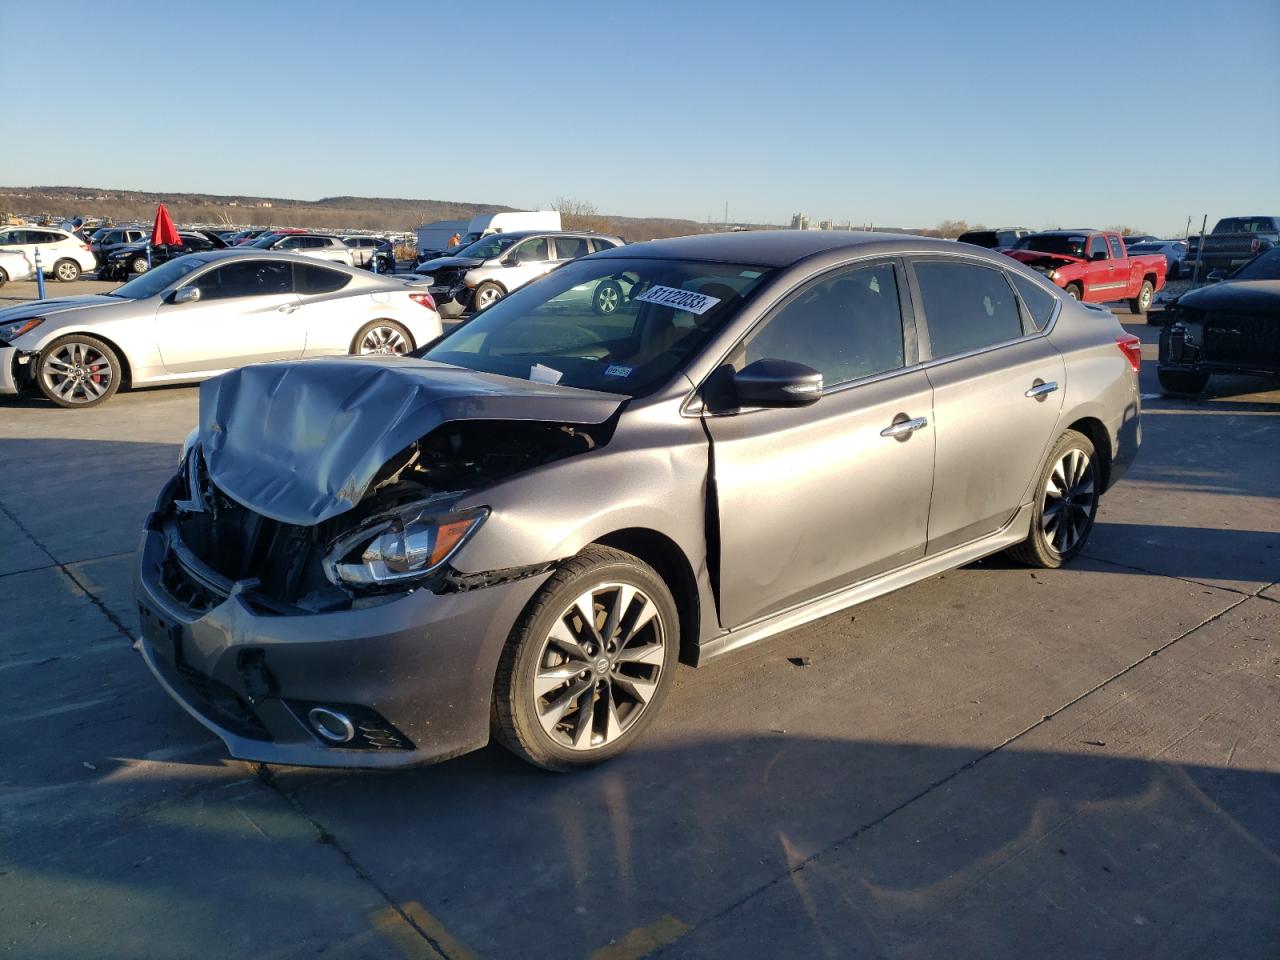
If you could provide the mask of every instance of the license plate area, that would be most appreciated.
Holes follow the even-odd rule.
[[[159,656],[172,666],[177,666],[181,657],[181,649],[180,634],[178,626],[144,605],[139,604],[139,617],[143,639],[154,649]]]

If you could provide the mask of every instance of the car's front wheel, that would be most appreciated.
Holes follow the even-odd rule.
[[[1161,367],[1157,367],[1157,377],[1164,394],[1178,396],[1196,396],[1203,392],[1209,382],[1210,374],[1204,371],[1168,369]]]
[[[670,684],[680,649],[678,614],[670,591],[656,571],[631,554],[594,545],[563,565],[550,577],[514,628],[499,663],[494,692],[494,723],[496,738],[517,755],[544,769],[565,771],[598,763],[616,755],[636,741],[656,716]]]
[[[8,282],[9,278],[7,272],[0,268],[0,287],[2,287]]]
[[[56,340],[43,350],[39,357],[36,378],[37,386],[46,398],[61,407],[80,408],[95,406],[109,399],[119,389],[121,377],[121,363],[111,347],[97,338],[84,335],[70,335]]]
[[[1087,436],[1069,429],[1061,436],[1051,452],[1039,479],[1031,526],[1027,539],[1009,550],[1010,556],[1027,565],[1055,569],[1070,561],[1083,549],[1092,529],[1101,493],[1101,473],[1096,450]]]
[[[351,353],[358,355],[390,354],[403,355],[414,349],[414,344],[412,336],[405,327],[396,321],[382,319],[369,322],[360,329],[353,340]]]
[[[138,274],[146,273],[151,267],[145,257],[140,256],[135,258],[131,261],[130,268],[131,272]]]
[[[479,311],[484,309],[503,298],[505,294],[502,288],[498,284],[490,282],[483,282],[476,289],[473,302],[474,310]]]
[[[1083,292],[1081,286],[1077,283],[1072,282],[1066,285],[1064,290],[1071,299],[1079,301],[1083,299]]]
[[[53,273],[56,279],[61,282],[72,282],[76,280],[80,277],[81,271],[79,264],[75,261],[70,259],[63,259],[56,262],[54,268]]]

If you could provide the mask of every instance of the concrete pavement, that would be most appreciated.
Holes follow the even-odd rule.
[[[1228,379],[1201,402],[1147,400],[1144,450],[1133,474],[1106,498],[1087,554],[1065,570],[1032,572],[995,557],[812,624],[699,670],[682,669],[659,723],[632,753],[583,775],[554,776],[531,769],[494,747],[433,768],[379,774],[260,768],[226,759],[220,744],[160,692],[129,645],[137,626],[129,587],[137,530],[196,415],[196,390],[182,387],[122,394],[96,411],[60,411],[36,399],[0,399],[0,679],[7,707],[0,719],[0,950],[21,958],[337,957],[341,958],[1123,956],[1264,958],[1280,951],[1280,620],[1280,393]]]

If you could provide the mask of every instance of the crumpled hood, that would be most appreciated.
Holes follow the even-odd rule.
[[[459,267],[468,269],[476,267],[484,263],[483,259],[471,257],[441,257],[426,261],[416,267],[414,272],[429,273],[436,270]]]
[[[1068,255],[1023,249],[1017,250],[1001,250],[1005,255],[1029,265],[1034,265],[1054,268],[1071,264],[1088,262],[1083,258],[1073,257]]]
[[[315,525],[353,508],[362,498],[379,469],[396,454],[443,423],[471,418],[597,424],[607,421],[625,401],[625,396],[520,380],[428,361],[391,357],[297,361],[252,365],[204,382],[200,391],[200,438],[210,478],[226,494],[257,513],[293,525]]]
[[[0,323],[12,321],[38,316],[50,316],[68,311],[92,307],[123,304],[133,301],[103,295],[83,295],[32,301],[0,310]]]
[[[1280,314],[1280,280],[1258,280],[1254,281],[1225,281],[1189,291],[1178,298],[1177,305],[1203,311],[1257,312],[1261,313]]]

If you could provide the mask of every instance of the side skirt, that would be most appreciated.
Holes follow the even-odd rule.
[[[1011,521],[1001,530],[934,556],[927,556],[908,565],[723,633],[699,645],[697,657],[698,666],[732,651],[855,605],[985,557],[1022,541],[1028,535],[1034,504],[1027,504],[1020,508]]]

